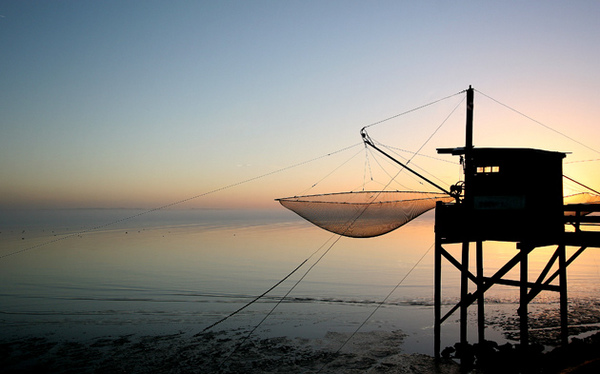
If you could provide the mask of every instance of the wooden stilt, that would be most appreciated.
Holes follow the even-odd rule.
[[[434,353],[436,358],[440,358],[441,342],[441,273],[442,247],[438,237],[436,235],[434,261]]]
[[[477,269],[477,287],[478,295],[477,299],[478,307],[478,340],[481,345],[485,340],[485,321],[484,302],[485,304],[484,295],[484,285],[483,262],[483,246],[482,241],[477,241],[476,245]]]
[[[561,343],[564,347],[564,345],[568,344],[568,301],[567,292],[566,253],[566,249],[565,245],[560,245],[559,249],[559,273],[560,301],[561,330]]]
[[[469,258],[469,242],[463,242],[462,247],[461,279],[461,295],[460,318],[460,343],[468,343],[467,334],[467,329],[468,323],[467,319],[468,313],[467,315],[468,306],[466,302],[468,298],[468,286],[469,278],[468,280]]]
[[[476,301],[478,305],[477,315],[478,339],[481,344],[485,341],[485,304],[484,294],[496,283],[520,288],[520,342],[525,347],[529,345],[528,324],[528,304],[542,291],[560,292],[561,339],[563,344],[568,343],[567,267],[588,247],[600,247],[600,232],[583,230],[586,224],[598,224],[600,220],[597,215],[589,215],[590,212],[600,212],[600,204],[564,204],[562,178],[562,163],[565,153],[523,148],[474,148],[473,143],[473,90],[470,85],[467,94],[467,113],[465,146],[456,148],[439,148],[438,153],[460,156],[465,178],[450,189],[457,202],[450,204],[438,203],[436,207],[435,230],[436,234],[434,311],[435,315],[435,354],[439,358],[441,339],[441,324],[460,309],[460,343],[467,343],[467,308]],[[484,277],[483,240],[517,243],[518,252],[490,277]],[[441,264],[444,258],[460,272],[460,301],[441,316]],[[558,245],[557,249],[534,282],[528,282],[528,254],[536,248],[545,247],[550,245]],[[469,244],[472,240],[476,242],[476,273],[469,272]],[[462,260],[455,258],[442,247],[446,244],[462,244]],[[520,264],[520,280],[504,278],[516,265]],[[577,246],[582,247],[567,259],[565,246]],[[476,284],[476,292],[469,294],[469,282]],[[575,232],[565,231],[565,223],[575,227]],[[551,274],[558,260],[559,270]],[[552,284],[558,276],[560,285]],[[541,188],[531,188],[537,185]]]
[[[520,324],[520,342],[523,347],[527,347],[529,343],[528,330],[528,257],[529,249],[522,247],[520,252],[521,256],[520,263],[520,306],[519,310]]]

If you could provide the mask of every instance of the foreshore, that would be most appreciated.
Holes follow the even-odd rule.
[[[459,372],[459,366],[449,359],[441,363],[429,356],[421,354],[403,354],[401,348],[404,335],[400,332],[381,332],[357,333],[343,349],[339,349],[340,343],[346,341],[349,334],[328,332],[323,339],[253,338],[244,341],[244,333],[240,331],[236,333],[221,331],[192,336],[180,334],[153,336],[124,336],[97,338],[85,343],[72,341],[54,341],[50,338],[30,338],[17,341],[3,341],[0,346],[0,361],[5,373],[135,373],[343,373],[431,373],[450,374]]]
[[[130,335],[96,338],[86,342],[68,341],[55,341],[50,337],[15,340],[3,340],[0,344],[0,364],[4,373],[234,373],[434,373],[442,374],[468,373],[501,373],[522,372],[523,365],[527,368],[526,372],[543,373],[595,373],[600,365],[600,332],[584,339],[575,339],[566,347],[560,347],[546,353],[536,352],[527,357],[520,355],[518,346],[496,348],[495,356],[487,356],[485,361],[466,364],[457,359],[435,359],[428,355],[402,353],[403,333],[378,331],[356,334],[341,350],[339,345],[348,339],[349,334],[328,332],[323,339],[256,338],[244,339],[244,332],[228,332],[220,331],[191,336],[183,333],[167,335],[147,336]]]

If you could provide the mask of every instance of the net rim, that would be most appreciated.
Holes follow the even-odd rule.
[[[429,200],[441,197],[451,197],[450,195],[440,192],[418,191],[350,191],[344,192],[327,193],[308,195],[295,196],[275,199],[275,201],[284,202],[300,202],[316,204],[343,204],[354,205],[377,204],[392,203],[399,202],[414,201]],[[308,200],[318,197],[327,197],[339,195],[345,195],[376,194],[385,194],[424,194],[431,195],[427,197],[399,200],[397,199],[393,200],[365,202],[330,201],[320,201]]]

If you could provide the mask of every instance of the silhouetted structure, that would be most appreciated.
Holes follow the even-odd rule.
[[[473,90],[470,86],[467,92],[467,126],[465,147],[449,149],[438,149],[438,152],[460,156],[464,167],[464,182],[452,187],[452,191],[456,198],[456,203],[438,202],[436,206],[435,228],[434,311],[435,354],[439,357],[441,341],[441,324],[456,311],[460,310],[460,343],[467,343],[467,308],[477,301],[478,308],[478,339],[481,344],[485,341],[484,296],[486,291],[496,283],[520,288],[520,341],[523,346],[528,346],[528,305],[542,290],[560,292],[561,339],[564,345],[568,342],[567,299],[567,277],[566,272],[568,265],[588,247],[600,247],[600,232],[585,232],[581,230],[581,222],[597,222],[600,217],[586,216],[581,212],[599,211],[600,206],[583,204],[563,205],[562,163],[565,153],[525,148],[474,148],[472,142]],[[442,280],[441,276],[442,258],[446,260],[461,272],[461,288],[460,301],[442,316],[441,303]],[[491,276],[484,276],[484,241],[515,242],[518,253]],[[535,249],[543,246],[556,246],[556,250],[537,279],[533,282],[528,279],[528,255]],[[456,259],[443,247],[447,244],[462,243],[461,259]],[[475,243],[476,257],[475,275],[470,271],[469,264],[470,243]],[[518,264],[520,268],[520,280],[504,279],[507,273]],[[580,247],[570,258],[566,259],[566,246],[576,246]],[[571,224],[576,228],[574,232],[565,232],[565,223]],[[475,293],[469,293],[469,281],[477,287]],[[558,270],[550,274],[551,270],[558,260]],[[558,276],[558,285],[551,284]]]

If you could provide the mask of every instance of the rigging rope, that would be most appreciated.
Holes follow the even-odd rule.
[[[302,192],[301,194],[303,194],[309,190],[315,187],[324,180],[334,173],[343,166],[349,162],[355,157],[361,153],[362,153],[362,149],[361,149],[347,160],[345,161],[330,172],[322,178],[316,182],[310,187]]]
[[[581,160],[569,161],[565,161],[564,164],[581,163],[585,162],[589,162],[600,161],[600,159],[589,159],[585,160]]]
[[[220,363],[219,367],[221,367],[227,362],[234,352],[242,346],[256,330],[274,311],[308,274],[340,240],[346,233],[340,233],[328,248],[307,270],[304,274],[276,304],[267,314],[242,340],[224,360]],[[369,204],[367,204],[354,219],[353,221],[348,224],[346,230],[350,230],[354,223],[362,216],[369,206]],[[313,254],[317,253],[333,236],[332,236],[316,251]],[[301,267],[308,259],[301,264],[297,269]],[[387,184],[389,185],[393,180],[393,179]],[[383,191],[379,191],[377,195],[381,193]],[[374,202],[377,197],[376,196],[373,200]]]
[[[365,155],[365,164],[364,169],[363,184],[362,188],[363,192],[365,190],[365,186],[367,183],[367,168],[369,173],[370,179],[370,181],[373,181],[373,175],[369,158],[369,150],[366,144],[364,145]]]
[[[413,158],[417,156],[420,152],[429,142],[441,128],[448,120],[465,100],[465,98],[463,98],[452,110],[440,124],[420,147],[406,163],[407,165],[411,162]],[[430,173],[427,173],[432,176],[436,179],[441,180]],[[380,144],[382,143],[377,143]]]
[[[0,260],[8,257],[52,244],[66,239],[75,237],[95,231],[151,213],[162,210],[202,197],[244,184],[269,176],[319,160],[326,157],[342,152],[360,145],[363,143],[357,143],[353,145],[345,147],[336,151],[285,167],[254,177],[218,188],[187,198],[180,200],[145,211],[104,224],[76,232],[22,249],[9,253],[0,256]]]
[[[574,179],[567,176],[563,174],[563,177],[585,188],[586,188],[591,191],[599,195],[600,195],[600,191],[599,193],[598,191],[575,180]]]
[[[409,110],[404,112],[387,118],[370,124],[363,127],[363,129],[365,129],[385,122],[399,117],[435,104],[450,98],[464,93],[467,90],[464,90],[459,92],[434,101]]]
[[[429,155],[422,154],[418,154],[417,156],[431,159],[455,165],[461,165],[458,162]],[[401,151],[399,152],[409,153],[414,155],[417,152],[407,150],[400,148],[388,145],[385,144],[378,141],[375,143],[385,148],[392,150]],[[394,152],[395,154],[399,155],[398,153]]]
[[[214,323],[206,327],[199,333],[193,336],[198,336],[221,323],[237,314],[248,307],[256,302],[278,286],[286,280],[305,264],[312,256],[311,255],[301,263],[298,266],[282,279],[275,284],[270,288],[240,308],[226,316]]]
[[[439,178],[431,173],[425,169],[414,163],[410,165],[415,169],[417,169],[424,174],[426,174],[432,178],[444,184],[448,184],[447,182]],[[403,159],[405,159],[404,157],[399,154],[400,153],[395,152],[393,147],[389,147],[379,142],[376,142],[376,144],[380,145],[385,148],[390,150],[390,152]],[[424,156],[426,155],[415,154],[413,155],[418,156]],[[425,156],[433,159],[437,159],[436,158],[428,156]],[[458,165],[460,164],[454,162],[453,164]],[[422,181],[419,181],[420,184],[423,184]],[[412,176],[415,180],[417,177]]]
[[[336,238],[327,249],[307,270],[286,293],[279,300],[273,307],[253,329],[243,338],[241,342],[236,345],[232,351],[223,360],[218,367],[222,367],[229,359],[250,337],[266,320],[275,310],[289,295],[309,273],[324,257],[343,236],[339,235],[338,234]],[[318,250],[313,253],[309,258],[320,251],[332,238],[337,235],[331,235],[330,238],[325,241],[324,244],[320,246]],[[305,262],[309,260],[307,259]]]
[[[589,146],[561,132],[533,118],[521,112],[516,109],[509,106],[497,100],[478,90],[476,91],[489,99],[506,108],[524,117],[541,126],[562,136],[596,153],[600,153],[600,151]]]
[[[392,180],[394,180],[397,175],[395,176],[393,176],[390,174],[388,172],[381,164],[378,159],[378,158],[373,156],[373,158],[377,164],[384,173]],[[398,181],[394,181],[399,185],[403,188],[403,189],[408,190],[410,189]],[[373,155],[373,151],[370,149],[369,148],[369,152]],[[388,183],[388,185],[386,187],[390,185]]]
[[[346,345],[362,328],[371,318],[383,305],[389,298],[422,261],[431,250],[435,244],[432,244],[425,252],[421,257],[396,285],[388,294],[375,308],[359,326],[355,330],[341,345],[335,352],[334,355],[338,354]],[[320,373],[329,363],[325,363],[316,373]]]
[[[256,302],[278,286],[286,280],[298,270],[307,262],[326,245],[333,236],[333,234],[329,239],[324,242],[321,246],[308,257],[293,270],[287,275],[266,291],[260,295],[237,310],[231,313],[225,317],[218,321],[206,327],[199,333],[194,336],[198,336],[237,314],[243,310]],[[311,266],[309,270],[316,265],[316,263]],[[301,279],[305,277],[308,272],[307,271]],[[327,251],[332,248],[330,247]],[[316,262],[320,261],[320,257],[318,261]]]
[[[396,229],[434,207],[439,197],[429,192],[414,193],[407,198],[401,199],[394,197],[400,194],[408,194],[407,191],[399,192],[386,191],[390,184],[395,181],[399,174],[406,169],[426,181],[445,192],[446,198],[452,199],[449,192],[430,181],[407,166],[431,140],[461,104],[462,99],[450,112],[412,156],[405,163],[401,163],[374,145],[373,141],[367,134],[364,126],[361,130],[364,142],[377,150],[402,167],[397,172],[381,191],[364,191],[360,193],[351,192],[290,197],[277,199],[282,205],[314,224],[326,230],[345,236],[366,238],[381,235]],[[382,200],[378,199],[383,196]]]
[[[466,98],[463,98],[454,108],[448,115],[434,131],[415,153],[415,155],[419,154],[419,153],[424,147],[433,137],[447,121],[461,104],[465,101]]]
[[[224,359],[218,367],[222,367],[230,358],[249,338],[256,330],[274,311],[296,287],[333,247],[346,234],[342,231],[324,253],[311,265],[304,274],[276,304],[265,316],[235,347]],[[383,192],[379,191],[372,200],[371,203],[366,205],[347,226],[345,230],[349,230],[353,225],[365,212],[375,199]],[[327,243],[334,236],[332,236],[315,252],[288,275],[285,280],[303,265]],[[262,297],[283,282],[283,280],[272,287],[266,292],[252,301],[247,305],[238,310],[242,310]],[[238,313],[236,311],[223,319],[203,330],[203,332]],[[402,168],[397,173],[388,183],[384,188],[384,190],[390,185],[404,168]],[[425,255],[413,266],[413,267],[406,276],[417,266]],[[418,154],[416,153],[407,161],[409,162]],[[431,138],[430,136],[425,143],[427,143]],[[423,148],[424,144],[420,149]]]

